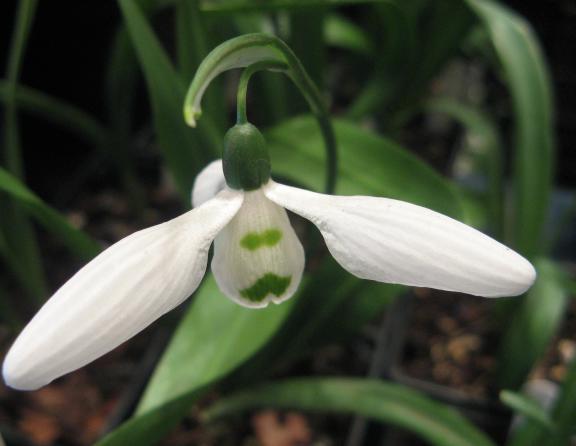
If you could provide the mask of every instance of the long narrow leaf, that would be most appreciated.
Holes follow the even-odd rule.
[[[381,2],[384,0],[267,0],[264,2],[260,0],[200,0],[201,10],[206,12],[225,13],[236,12],[259,11],[268,10],[272,11],[281,9],[284,10],[299,9],[323,6],[342,6]]]
[[[500,393],[500,398],[503,404],[514,410],[517,414],[522,415],[531,420],[541,425],[549,430],[553,429],[553,423],[548,413],[540,406],[538,402],[523,394],[505,390]]]
[[[536,37],[531,28],[523,19],[505,7],[490,0],[467,0],[468,4],[479,17],[490,35],[491,40],[505,74],[512,98],[515,123],[515,219],[514,230],[516,247],[529,258],[542,253],[543,245],[543,230],[548,207],[551,187],[554,152],[552,137],[552,102],[550,81],[545,61]]]
[[[499,381],[502,388],[518,389],[521,385],[535,363],[541,356],[557,331],[563,318],[568,297],[564,283],[564,275],[557,265],[548,260],[540,259],[535,262],[538,277],[535,284],[524,298],[521,307],[515,313],[502,341],[499,365]]]
[[[527,423],[514,432],[509,442],[509,446],[551,446],[566,445],[570,444],[570,438],[576,435],[576,360],[572,360],[562,386],[558,394],[558,398],[551,413],[552,422],[554,427],[552,432],[540,423],[536,421],[531,421]]]
[[[546,438],[544,442],[544,446],[551,446],[565,444],[569,442],[571,437],[576,436],[576,360],[573,359],[560,391],[560,397],[553,411],[553,420],[557,428],[554,435]]]
[[[212,420],[251,409],[271,407],[278,408],[290,408],[318,412],[356,414],[401,427],[415,433],[434,445],[453,446],[487,446],[493,444],[487,437],[456,412],[423,396],[411,389],[395,384],[371,380],[336,378],[310,378],[289,380],[270,384],[247,390],[218,401],[208,412],[207,417]]]
[[[29,33],[31,29],[34,18],[37,5],[37,0],[20,0],[18,7],[7,66],[7,86],[5,116],[5,133],[4,137],[5,149],[5,160],[7,168],[17,176],[22,177],[23,173],[22,162],[21,158],[16,105],[15,98],[17,84],[20,76],[21,67],[27,43]]]
[[[324,31],[326,42],[329,45],[346,49],[365,56],[369,56],[374,50],[372,43],[368,34],[361,27],[345,17],[338,14],[334,13],[327,15],[324,24]]]
[[[187,128],[181,114],[181,109],[184,98],[184,86],[141,11],[133,0],[119,0],[119,4],[133,44],[141,64],[148,87],[153,111],[155,127],[159,143],[182,198],[187,202],[195,176],[204,165],[211,159],[218,148],[215,142],[213,147],[200,139],[200,132]],[[208,119],[205,125],[209,125]]]
[[[175,425],[186,413],[191,404],[210,384],[219,379],[246,360],[262,347],[275,332],[291,310],[293,299],[281,305],[257,311],[244,308],[231,301],[220,293],[213,279],[209,278],[202,286],[194,302],[179,326],[150,382],[140,403],[136,416],[98,443],[98,446],[106,446],[131,444],[146,445],[153,444]]]
[[[65,218],[61,216],[58,212],[47,205],[38,197],[34,194],[14,176],[4,169],[0,168],[0,190],[10,196],[17,202],[47,230],[57,235],[70,250],[84,260],[88,260],[95,256],[100,250],[99,244],[79,230],[70,225]]]
[[[458,218],[461,214],[459,198],[449,182],[420,160],[393,142],[366,130],[353,123],[342,120],[335,120],[334,125],[341,160],[336,191],[341,194],[354,194],[377,195],[400,199],[422,205]],[[273,173],[293,180],[311,189],[321,190],[322,179],[318,174],[324,162],[321,151],[322,139],[313,120],[309,115],[292,119],[264,133],[271,151]]]
[[[18,117],[16,103],[16,91],[28,38],[32,25],[37,5],[37,0],[20,0],[18,5],[7,66],[7,84],[5,104],[3,142],[4,153],[3,160],[7,169],[19,178],[23,178],[24,174],[22,163],[21,146]],[[36,300],[41,301],[41,296],[45,294],[46,285],[36,235],[30,222],[17,204],[8,200],[1,200],[0,205],[0,213],[3,217],[0,221],[0,230],[3,231],[7,246],[4,258],[19,278],[23,286]]]
[[[85,112],[72,105],[66,103],[61,100],[34,89],[22,85],[18,85],[15,90],[15,99],[19,108],[62,126],[88,142],[102,148],[106,147],[110,140],[109,133],[105,127],[94,118]],[[8,98],[8,83],[4,80],[0,80],[0,101],[6,102]]]

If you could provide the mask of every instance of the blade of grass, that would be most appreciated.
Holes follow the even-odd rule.
[[[322,7],[308,7],[305,9],[292,12],[290,18],[290,38],[289,45],[300,60],[309,75],[318,88],[322,91],[324,84],[324,71],[325,59],[324,36],[324,21],[325,9]]]
[[[555,406],[552,417],[557,428],[553,436],[546,437],[543,444],[546,446],[552,446],[556,445],[567,444],[576,433],[576,360],[573,359],[561,388],[559,401]]]
[[[541,407],[537,401],[521,393],[505,390],[500,392],[500,399],[504,405],[508,406],[511,409],[518,414],[522,415],[546,428],[546,429],[550,431],[554,429],[554,425],[549,414]]]
[[[570,440],[576,433],[576,360],[572,360],[559,393],[558,398],[551,413],[551,417],[554,428],[552,432],[537,421],[530,421],[514,432],[508,444],[510,446],[551,446],[566,445],[570,444]]]
[[[462,41],[470,31],[474,22],[474,17],[464,3],[459,0],[449,0],[438,2],[427,2],[416,16],[416,22],[412,22],[412,26],[416,33],[417,44],[411,66],[406,69],[410,75],[406,77],[387,106],[392,111],[394,116],[390,117],[391,124],[397,126],[401,124],[406,110],[411,108],[420,101],[427,93],[431,81],[460,48]],[[395,3],[405,10],[411,6],[403,4],[411,2],[397,2]]]
[[[196,133],[187,127],[182,117],[181,109],[185,93],[184,86],[174,69],[167,55],[161,46],[138,6],[131,0],[119,0],[119,5],[141,65],[148,86],[157,137],[164,154],[168,166],[173,176],[182,199],[188,204],[190,192],[195,176],[208,161],[213,158],[220,144],[220,137],[213,132],[214,128],[208,118]],[[203,141],[200,137],[200,133],[213,136]]]
[[[59,237],[62,241],[71,251],[82,259],[89,260],[95,256],[100,250],[100,245],[80,230],[75,228],[57,211],[47,205],[14,176],[4,169],[0,167],[0,190],[14,199],[18,203],[47,230]]]
[[[19,0],[18,7],[7,65],[7,86],[5,106],[5,162],[8,169],[19,177],[23,177],[23,172],[18,127],[16,104],[15,98],[17,85],[21,70],[22,63],[29,35],[33,22],[37,5],[37,0]]]
[[[543,231],[549,204],[553,175],[554,147],[552,136],[552,103],[550,82],[545,61],[537,40],[530,26],[519,16],[505,7],[489,0],[467,0],[467,4],[476,13],[490,37],[491,43],[498,57],[511,96],[514,122],[514,184],[513,219],[509,237],[516,249],[530,259],[543,254],[545,244]],[[513,311],[513,323],[508,325],[501,350],[500,360],[502,387],[518,390],[534,362],[539,356],[560,322],[565,300],[560,285],[554,285],[553,279],[549,279],[552,295],[545,299],[533,293],[528,294]],[[544,265],[546,277],[551,277],[551,266]],[[524,349],[521,345],[536,345],[534,349]],[[542,284],[541,289],[545,289],[548,285]],[[536,327],[541,327],[541,332],[537,331]]]
[[[568,296],[564,285],[565,281],[564,273],[555,263],[545,259],[539,259],[534,262],[538,275],[535,284],[523,298],[522,305],[515,312],[512,317],[509,328],[505,333],[501,345],[498,375],[501,387],[515,390],[519,388],[537,360],[542,356],[563,319]]]
[[[430,167],[392,141],[377,135],[351,122],[343,120],[334,120],[333,124],[341,158],[336,192],[340,194],[358,194],[383,196],[400,199],[427,207],[457,218],[461,216],[461,211],[459,198],[450,182],[443,178]],[[310,115],[294,118],[265,132],[272,159],[273,173],[292,180],[312,190],[321,190],[323,178],[318,174],[324,162],[321,149],[322,145],[322,138]]]
[[[334,7],[352,5],[380,2],[384,0],[267,0],[264,2],[260,0],[229,0],[225,1],[215,0],[200,0],[200,7],[202,11],[227,14],[235,12],[264,11],[289,10],[299,9],[300,10],[317,7],[330,6]]]
[[[327,413],[356,414],[394,425],[413,432],[434,445],[453,446],[486,446],[494,444],[487,437],[453,409],[431,400],[411,389],[395,384],[371,380],[344,378],[304,378],[276,382],[243,391],[218,401],[208,410],[206,417],[209,421],[252,409],[267,407],[280,408],[288,408]]]
[[[125,187],[130,194],[130,203],[142,203],[142,193],[139,188],[133,166],[129,159],[127,151],[129,137],[122,137],[118,128],[111,131],[89,114],[76,107],[50,95],[22,85],[17,85],[15,97],[18,107],[25,111],[39,116],[70,131],[96,148],[102,157],[111,161],[117,169],[119,174],[123,179]],[[0,79],[0,101],[6,101],[7,95],[7,82]],[[119,111],[123,107],[118,107]]]
[[[110,135],[106,128],[94,118],[85,112],[56,98],[34,89],[22,85],[18,85],[15,90],[14,98],[19,108],[62,126],[68,129],[87,142],[96,146],[102,149],[107,148],[110,140]],[[0,79],[0,101],[6,102],[8,97],[8,82]]]
[[[412,14],[405,10],[405,5],[401,5],[394,2],[383,2],[372,7],[374,26],[373,34],[375,38],[374,52],[371,56],[374,60],[374,72],[356,97],[346,113],[348,118],[357,120],[372,112],[380,107],[385,107],[397,93],[410,70],[416,56],[417,46],[416,24]]]
[[[514,164],[515,197],[514,240],[516,248],[529,258],[542,254],[543,246],[543,230],[548,208],[553,174],[554,146],[552,138],[552,102],[550,81],[545,60],[536,37],[529,24],[506,7],[489,0],[467,0],[467,3],[478,16],[491,37],[491,41],[498,56],[511,94],[515,121]]]
[[[336,47],[346,49],[361,55],[369,57],[374,51],[374,47],[368,34],[361,27],[345,17],[335,13],[331,13],[326,16],[324,24],[324,33],[327,44]]]
[[[4,159],[6,167],[18,177],[23,178],[23,169],[21,155],[21,145],[16,104],[16,90],[29,33],[31,29],[37,5],[37,0],[19,0],[7,66],[7,77],[4,119]],[[1,200],[0,205],[0,213],[3,217],[0,221],[0,228],[3,232],[8,245],[8,255],[6,259],[12,266],[24,287],[37,302],[41,302],[46,289],[44,274],[35,232],[33,227],[18,205],[8,200]]]
[[[197,0],[181,0],[176,2],[174,11],[175,17],[175,24],[176,50],[178,65],[178,69],[183,79],[192,79],[195,69],[207,52],[206,31],[203,23],[201,19]]]

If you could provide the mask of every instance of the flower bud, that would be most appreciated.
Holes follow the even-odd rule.
[[[247,191],[255,190],[267,183],[270,178],[270,159],[263,136],[257,128],[248,122],[241,124],[237,124],[228,131],[225,136],[223,158],[223,167],[225,179],[228,186],[233,189],[239,189]]]

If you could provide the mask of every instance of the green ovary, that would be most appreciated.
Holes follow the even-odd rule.
[[[281,239],[283,234],[280,230],[276,229],[269,229],[260,233],[252,232],[247,234],[240,240],[240,244],[242,247],[252,251],[266,246],[271,247],[277,244]]]
[[[268,294],[272,294],[278,297],[284,293],[288,287],[291,281],[291,276],[279,276],[273,273],[267,273],[257,280],[251,287],[241,290],[240,293],[243,297],[253,302],[260,302],[265,299]]]

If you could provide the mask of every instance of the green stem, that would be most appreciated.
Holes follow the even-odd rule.
[[[244,124],[248,123],[246,108],[246,99],[248,87],[248,84],[253,74],[261,70],[271,70],[286,71],[287,67],[284,63],[272,61],[261,61],[248,66],[243,72],[239,81],[237,95],[237,124]]]
[[[329,194],[335,190],[337,167],[337,158],[336,141],[328,110],[322,96],[314,83],[309,77],[299,60],[289,47],[281,40],[274,36],[262,34],[248,34],[226,41],[214,49],[203,61],[197,71],[190,85],[184,103],[184,114],[186,122],[194,128],[196,121],[202,114],[201,101],[204,92],[212,80],[220,73],[235,68],[245,68],[260,62],[285,64],[287,68],[283,71],[296,85],[307,101],[320,126],[325,142],[327,157],[327,167],[326,190]]]

